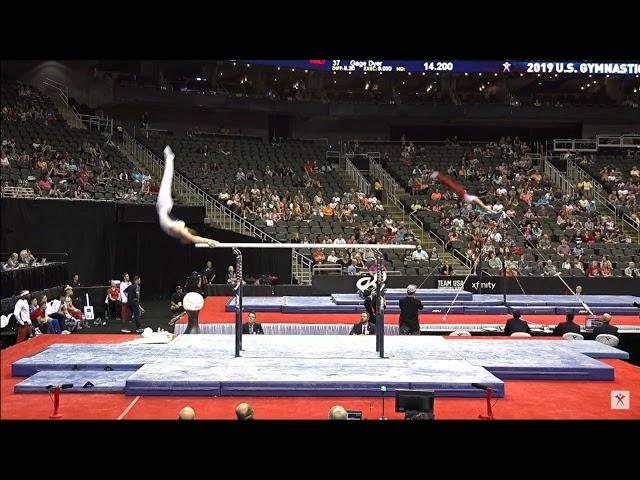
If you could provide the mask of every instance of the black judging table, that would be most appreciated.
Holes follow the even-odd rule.
[[[0,298],[5,298],[17,295],[23,290],[36,291],[68,283],[68,268],[66,262],[54,262],[43,265],[4,270],[1,273],[1,277]]]

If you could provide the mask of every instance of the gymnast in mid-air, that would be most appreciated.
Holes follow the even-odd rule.
[[[486,212],[493,213],[493,210],[483,202],[477,196],[469,194],[463,186],[441,172],[435,171],[429,176],[434,180],[445,186],[454,193],[462,200],[466,203],[474,203],[481,207]]]
[[[179,239],[182,243],[189,244],[203,243],[213,247],[219,245],[217,241],[196,235],[196,232],[192,229],[187,227],[184,221],[171,218],[169,214],[172,209],[174,204],[172,198],[172,184],[174,172],[174,160],[175,156],[170,147],[168,146],[164,149],[165,167],[158,195],[156,207],[158,213],[159,223],[162,230],[170,236]]]

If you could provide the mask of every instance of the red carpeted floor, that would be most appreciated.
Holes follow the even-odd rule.
[[[341,313],[311,314],[307,312],[297,313],[257,312],[257,319],[258,323],[293,323],[310,324],[357,323],[359,319],[359,313]],[[447,323],[452,324],[504,324],[510,315],[474,315],[450,314],[445,321],[442,314],[420,314],[420,323],[427,324]],[[225,312],[225,306],[231,297],[207,297],[203,308],[200,313],[199,320],[200,324],[213,323],[233,323],[235,319],[235,312]],[[556,324],[566,318],[562,315],[523,315],[524,319],[533,324]],[[613,323],[620,325],[640,325],[640,315],[615,316]],[[386,324],[397,324],[399,314],[385,314],[385,320]],[[583,326],[586,316],[578,314],[575,321]],[[178,323],[187,323],[185,315]]]
[[[382,400],[369,398],[289,398],[257,397],[132,397],[119,394],[105,394],[63,393],[60,411],[64,419],[174,419],[181,408],[188,405],[194,408],[198,419],[233,419],[235,405],[246,400],[254,407],[257,419],[325,419],[328,411],[334,405],[339,404],[350,410],[361,410],[366,419],[378,419],[382,414]],[[640,368],[619,360],[603,360],[616,368],[616,380],[612,382],[594,381],[506,381],[507,398],[494,400],[494,414],[497,419],[640,419]],[[52,410],[52,402],[47,394],[13,394],[13,386],[22,379],[10,377],[10,365],[16,360],[35,353],[53,343],[116,343],[132,340],[132,335],[87,335],[43,335],[0,352],[1,376],[0,419],[47,419]],[[438,399],[434,402],[436,419],[476,419],[479,414],[485,413],[486,403],[483,399]],[[631,400],[629,410],[611,410],[611,390],[629,390]],[[394,399],[385,399],[385,415],[390,419],[401,419],[402,415],[394,412]],[[485,337],[487,341],[500,341],[499,337]],[[466,341],[458,338],[451,341]]]

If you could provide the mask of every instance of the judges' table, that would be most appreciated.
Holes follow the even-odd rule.
[[[1,277],[0,298],[7,298],[19,294],[21,290],[25,290],[36,291],[68,283],[68,268],[66,262],[53,262],[43,265],[4,270],[1,273]]]

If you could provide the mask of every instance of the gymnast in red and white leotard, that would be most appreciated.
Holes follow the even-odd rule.
[[[466,203],[475,203],[488,212],[492,212],[491,208],[482,202],[477,196],[469,194],[463,186],[444,174],[434,170],[430,177],[445,186],[454,193]]]

